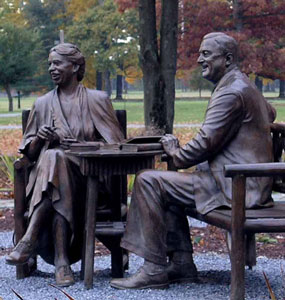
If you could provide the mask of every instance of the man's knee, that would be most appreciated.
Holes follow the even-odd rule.
[[[145,170],[140,172],[139,172],[136,177],[135,184],[142,186],[146,184],[151,184],[155,182],[160,176],[160,175],[158,174],[162,172],[151,170]]]

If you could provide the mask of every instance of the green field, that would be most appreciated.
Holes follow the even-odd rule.
[[[191,98],[199,99],[199,92],[197,91],[189,91],[185,92],[181,90],[177,89],[176,90],[176,99],[180,99]],[[128,93],[123,95],[123,98],[127,100],[132,100],[143,99],[143,95],[142,91],[128,91]],[[277,98],[279,94],[279,92],[265,92],[264,95],[267,98]],[[208,99],[211,95],[211,91],[207,90],[203,90],[201,94],[201,98],[208,97]],[[116,97],[115,96],[115,90],[112,95],[112,98]]]
[[[175,123],[201,123],[204,117],[204,115],[207,105],[207,101],[177,101],[175,104]],[[113,105],[115,109],[124,109],[127,111],[127,115],[128,123],[143,123],[143,102],[126,102],[122,103],[114,102]]]
[[[175,106],[175,123],[200,123],[203,121],[206,108],[207,104],[207,101],[197,100],[198,98],[190,97],[189,100],[184,100],[176,101]],[[143,118],[143,102],[141,102],[128,100],[124,102],[113,102],[114,109],[124,109],[127,111],[127,115],[128,123],[137,124],[142,124],[144,119]],[[270,103],[276,108],[277,112],[277,121],[285,122],[285,100],[272,100],[269,98]],[[21,116],[14,116],[10,117],[0,117],[0,125],[17,124],[21,124]],[[19,113],[23,109],[30,109],[35,98],[23,98],[21,102],[21,109],[16,108],[14,110],[15,113]],[[8,106],[7,99],[0,98],[0,114],[7,114]],[[15,106],[16,106],[16,101],[14,102]],[[192,101],[188,101],[191,99]]]

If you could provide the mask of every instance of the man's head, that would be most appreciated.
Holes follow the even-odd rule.
[[[216,84],[223,76],[237,64],[237,57],[238,47],[237,43],[235,39],[223,33],[219,32],[214,32],[208,34],[204,36],[199,50],[199,57],[197,61],[202,67],[202,76],[206,79]]]
[[[52,80],[58,85],[64,85],[71,77],[76,75],[77,80],[80,81],[83,79],[85,71],[85,59],[80,51],[77,46],[69,43],[63,43],[54,47],[50,50],[49,59],[49,71],[51,75]]]

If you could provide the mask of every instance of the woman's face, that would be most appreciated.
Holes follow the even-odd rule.
[[[54,83],[59,86],[64,86],[71,82],[73,76],[76,75],[77,70],[77,66],[72,63],[73,62],[68,61],[66,57],[59,54],[54,51],[52,51],[49,55],[48,61],[49,63],[49,68],[48,70]]]

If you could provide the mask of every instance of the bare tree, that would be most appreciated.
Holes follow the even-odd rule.
[[[175,79],[177,55],[178,7],[178,0],[162,0],[160,28],[160,43],[158,42],[156,18],[156,0],[139,0],[140,43],[140,60],[143,72],[144,92],[144,105],[145,123],[147,130],[151,133],[172,133],[173,129],[175,90]]]

